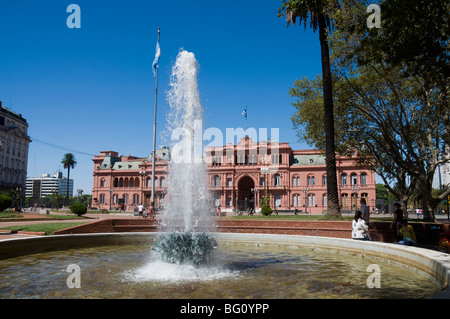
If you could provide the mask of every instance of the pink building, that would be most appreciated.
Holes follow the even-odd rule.
[[[236,145],[229,144],[221,147],[207,148],[206,158],[211,194],[211,205],[226,211],[240,211],[254,208],[259,211],[261,198],[267,193],[270,197],[270,205],[280,211],[295,211],[321,214],[327,210],[327,195],[325,157],[323,153],[317,150],[292,150],[288,143],[255,142],[246,136]],[[133,210],[142,200],[145,205],[150,205],[151,187],[151,158],[119,157],[117,152],[103,152],[94,158],[94,174],[93,207],[109,208],[125,205],[128,210]],[[351,157],[336,157],[339,193],[342,211],[353,210],[359,207],[359,198],[365,198],[368,206],[375,207],[376,192],[374,172],[366,168],[357,167],[355,163],[356,153]],[[165,148],[157,152],[155,167],[156,194],[154,202],[162,206],[165,196],[169,150]]]

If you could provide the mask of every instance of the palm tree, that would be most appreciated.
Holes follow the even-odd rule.
[[[67,186],[67,194],[66,192],[67,203],[68,205],[69,194],[69,190],[70,172],[70,168],[72,168],[73,169],[76,165],[77,163],[75,157],[72,153],[65,153],[61,163],[65,166],[63,167],[68,169]]]
[[[326,213],[331,217],[342,218],[340,210],[337,182],[336,163],[335,159],[334,122],[332,83],[328,42],[327,37],[328,30],[331,30],[331,20],[324,10],[326,9],[325,0],[283,0],[282,8],[278,10],[278,17],[286,15],[286,19],[289,24],[295,25],[296,18],[299,18],[301,24],[302,20],[306,29],[308,16],[310,19],[310,25],[315,33],[318,28],[321,50],[324,106],[325,119],[326,157],[328,212]]]

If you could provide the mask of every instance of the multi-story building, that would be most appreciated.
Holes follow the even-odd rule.
[[[6,191],[10,189],[14,189],[23,195],[25,190],[27,170],[29,143],[32,141],[28,135],[28,124],[21,114],[17,114],[2,106],[1,100],[0,102],[0,191]]]
[[[317,150],[293,150],[288,143],[254,142],[246,136],[236,145],[229,144],[221,147],[207,148],[206,153],[206,163],[211,194],[211,206],[220,206],[222,210],[244,210],[254,208],[258,210],[260,206],[260,199],[268,194],[272,208],[276,208],[280,211],[295,210],[316,214],[321,214],[327,210],[327,179],[324,153]],[[151,189],[152,157],[142,158],[130,156],[118,156],[117,152],[105,151],[94,157],[93,207],[111,208],[124,204],[129,211],[141,203],[150,205]],[[365,198],[369,207],[375,207],[376,193],[374,172],[368,169],[356,166],[356,153],[349,157],[337,156],[336,161],[340,202],[342,210],[353,210],[359,207],[359,198]],[[161,205],[166,194],[166,185],[170,152],[166,147],[156,152],[155,173],[155,204]]]
[[[63,178],[62,172],[58,172],[52,176],[49,174],[44,174],[40,177],[32,177],[26,179],[26,197],[40,198],[48,196],[54,194],[59,194],[65,196],[67,195],[67,187],[69,187],[69,196],[73,196],[73,179],[69,179],[69,183],[67,182],[67,178]]]

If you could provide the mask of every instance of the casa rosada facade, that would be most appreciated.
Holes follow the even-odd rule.
[[[327,210],[327,179],[324,153],[318,150],[293,150],[288,143],[256,142],[245,136],[239,143],[218,147],[207,147],[206,152],[206,164],[211,194],[211,209],[219,208],[223,211],[245,211],[254,209],[259,212],[261,198],[269,194],[271,208],[280,211],[294,211],[321,214]],[[120,156],[115,151],[103,151],[93,159],[94,163],[93,201],[91,206],[101,209],[124,209],[131,212],[140,204],[149,207],[151,198],[152,155],[144,159],[132,156]],[[375,207],[376,192],[374,172],[367,168],[356,166],[356,154],[349,156],[336,156],[336,163],[340,203],[342,211],[359,209],[359,198],[364,198],[370,208]],[[168,169],[170,158],[170,149],[163,148],[156,151],[155,172],[155,205],[161,208],[171,195],[167,193]]]

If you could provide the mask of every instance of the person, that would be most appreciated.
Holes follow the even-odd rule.
[[[143,217],[146,219],[148,216],[152,216],[152,209],[151,205],[150,205],[147,213],[146,214],[145,212]]]
[[[445,253],[450,253],[450,231],[448,231],[440,235],[440,238],[438,244],[438,251]]]
[[[407,220],[402,219],[404,220],[400,221],[399,226],[400,226],[398,231],[399,233],[403,238],[398,243],[397,241],[398,244],[409,245],[415,245],[417,242],[416,236],[414,230],[412,226],[408,224]]]
[[[366,200],[363,198],[361,198],[360,201],[361,208],[360,210],[362,214],[362,220],[363,218],[368,226],[369,224],[369,216],[370,218],[369,208],[366,204]]]
[[[359,240],[373,240],[368,232],[368,226],[365,221],[362,217],[362,212],[360,211],[356,211],[354,219],[352,222],[352,239]]]
[[[404,219],[403,212],[400,207],[401,207],[400,203],[396,202],[395,204],[394,202],[394,209],[395,209],[392,223],[391,223],[390,227],[395,233],[395,235],[397,239],[397,241],[400,241],[402,239],[400,235],[399,234],[398,230],[400,226],[400,224]]]
[[[143,216],[143,212],[144,208],[142,204],[141,203],[138,207],[138,212],[139,216]]]

